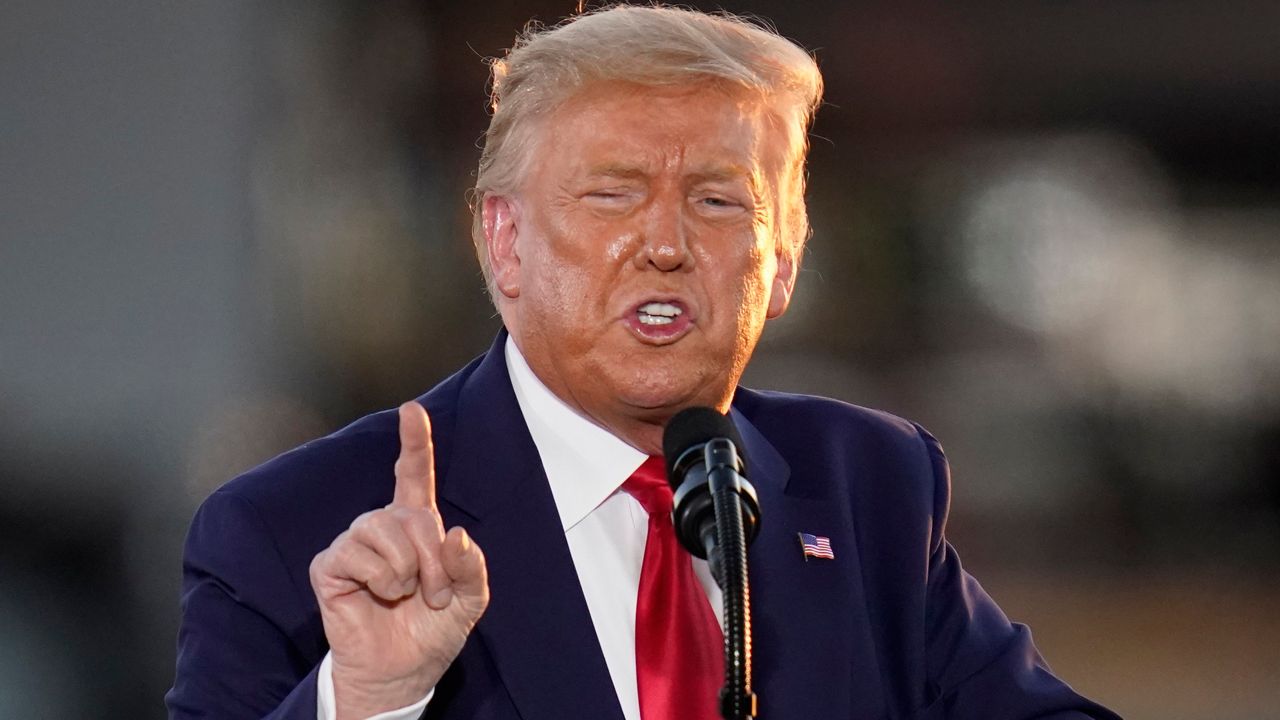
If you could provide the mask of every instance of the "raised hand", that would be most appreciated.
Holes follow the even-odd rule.
[[[361,718],[413,704],[432,689],[460,651],[489,601],[486,564],[481,550],[459,526],[446,532],[436,506],[433,449],[428,415],[420,404],[410,401],[399,408],[400,453],[395,466],[396,484],[392,504],[360,516],[311,562],[310,575],[331,650],[337,719]]]

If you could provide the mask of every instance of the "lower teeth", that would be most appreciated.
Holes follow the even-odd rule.
[[[640,314],[639,319],[642,324],[651,325],[663,325],[672,323],[674,319],[670,317],[649,315],[645,314]]]

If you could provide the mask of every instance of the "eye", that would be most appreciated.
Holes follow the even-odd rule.
[[[609,187],[585,191],[579,199],[585,207],[595,211],[609,214],[626,212],[636,203],[638,194],[635,190],[624,187]]]
[[[744,208],[744,204],[735,198],[724,194],[707,194],[695,199],[695,204],[705,213],[717,215],[727,215],[741,212]]]
[[[628,199],[634,195],[634,192],[627,188],[621,188],[611,187],[591,190],[584,193],[583,197],[588,200],[602,202],[616,202]]]

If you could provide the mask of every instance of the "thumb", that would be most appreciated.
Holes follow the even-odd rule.
[[[475,610],[477,616],[487,607],[489,596],[486,561],[483,552],[462,527],[453,527],[447,533],[440,550],[441,565],[452,582],[452,590],[456,598]]]

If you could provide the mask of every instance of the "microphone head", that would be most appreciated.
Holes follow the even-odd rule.
[[[694,446],[703,444],[715,438],[727,438],[733,443],[744,466],[746,462],[742,439],[736,427],[730,418],[709,407],[690,407],[676,414],[668,423],[664,431],[663,448],[667,477],[672,482],[678,481],[673,475],[675,462],[685,451]]]

